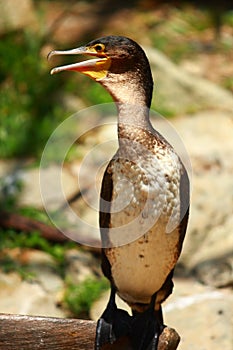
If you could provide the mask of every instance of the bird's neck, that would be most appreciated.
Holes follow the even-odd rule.
[[[143,86],[139,80],[135,79],[134,75],[129,74],[124,74],[117,76],[117,83],[115,82],[116,78],[114,76],[111,80],[111,76],[109,73],[107,82],[101,82],[106,89],[111,95],[114,101],[118,103],[135,105],[146,106],[150,109],[151,100],[150,91],[147,91],[147,87]]]
[[[137,127],[148,130],[150,131],[152,127],[151,124],[149,117],[149,113],[150,109],[144,104],[140,105],[141,104],[127,103],[117,102],[118,116],[118,123],[121,127],[122,128],[131,126],[133,127]]]
[[[118,76],[118,84],[115,83],[115,76],[112,80],[110,74],[107,81],[101,81],[101,83],[104,87],[111,95],[113,99],[117,106],[118,112],[118,123],[122,125],[129,125],[136,126],[148,129],[151,129],[151,124],[149,119],[149,115],[151,99],[151,93],[152,85],[150,89],[148,87],[144,88],[144,86],[132,76],[131,80],[128,73],[125,77],[123,73],[122,75]]]
[[[99,82],[111,95],[117,106],[118,112],[118,123],[122,128],[131,126],[133,127],[137,127],[151,131],[152,127],[149,118],[149,114],[152,95],[153,81],[149,65],[143,65],[133,70],[128,67],[129,70],[125,69],[122,71],[118,72],[119,68],[117,64],[116,67],[110,67],[114,71],[108,73],[107,79],[100,80]]]

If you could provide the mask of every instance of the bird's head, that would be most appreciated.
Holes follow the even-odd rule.
[[[80,72],[90,77],[104,86],[110,93],[116,102],[134,102],[134,95],[138,95],[136,92],[141,91],[142,95],[146,95],[145,102],[149,106],[152,92],[153,82],[150,68],[148,60],[142,48],[134,41],[128,38],[120,36],[107,36],[92,41],[85,45],[74,49],[63,51],[51,51],[48,56],[49,60],[52,56],[59,55],[85,55],[92,56],[91,59],[67,65],[56,67],[51,70],[51,75],[63,71],[75,71]],[[126,96],[128,96],[128,100],[124,101]],[[137,98],[140,104],[139,96]]]

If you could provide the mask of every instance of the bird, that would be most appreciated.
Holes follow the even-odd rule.
[[[135,41],[124,36],[110,35],[93,40],[87,44],[70,50],[49,52],[49,58],[56,55],[88,55],[90,59],[52,68],[51,75],[63,71],[73,71],[80,72],[102,85],[112,97],[116,105],[118,114],[117,129],[119,148],[108,164],[104,172],[100,194],[99,222],[102,245],[102,268],[104,275],[110,280],[111,292],[107,306],[97,323],[95,343],[95,349],[99,350],[106,344],[113,344],[126,336],[134,350],[157,350],[159,337],[165,327],[163,318],[161,305],[173,291],[173,272],[181,251],[188,223],[189,209],[189,180],[187,172],[180,158],[172,146],[152,125],[150,118],[150,110],[153,88],[153,79],[148,58],[140,45]],[[131,314],[117,307],[115,299],[116,294],[131,307]]]

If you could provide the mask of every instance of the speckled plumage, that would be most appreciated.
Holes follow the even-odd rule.
[[[111,277],[120,297],[128,303],[132,308],[137,309],[143,308],[141,304],[149,304],[151,296],[156,292],[160,290],[175,265],[180,254],[183,236],[180,231],[180,222],[183,214],[180,205],[181,196],[180,189],[180,179],[184,173],[184,169],[178,157],[170,145],[157,132],[130,125],[119,125],[118,137],[120,146],[118,152],[107,167],[103,181],[102,195],[107,200],[111,199],[110,214],[106,225],[105,219],[106,213],[100,212],[100,224],[102,228],[102,240],[108,239],[108,244],[114,246],[103,250],[111,267]],[[159,304],[166,294],[163,290],[157,300]],[[105,181],[108,177],[107,189],[105,187]],[[111,230],[103,230],[107,225]]]

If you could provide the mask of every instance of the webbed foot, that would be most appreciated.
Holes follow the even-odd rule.
[[[163,323],[162,310],[157,311],[154,309],[156,298],[156,293],[152,298],[149,308],[145,312],[141,313],[136,313],[133,318],[132,325],[131,336],[130,336],[134,350],[157,350],[158,345],[159,337],[162,332],[164,327]]]
[[[114,288],[112,288],[110,298],[106,309],[98,321],[96,331],[95,350],[100,350],[103,345],[107,343],[113,344],[116,340],[122,337],[126,336],[130,333],[132,318],[126,311],[117,308],[115,301],[115,293],[116,293]]]

